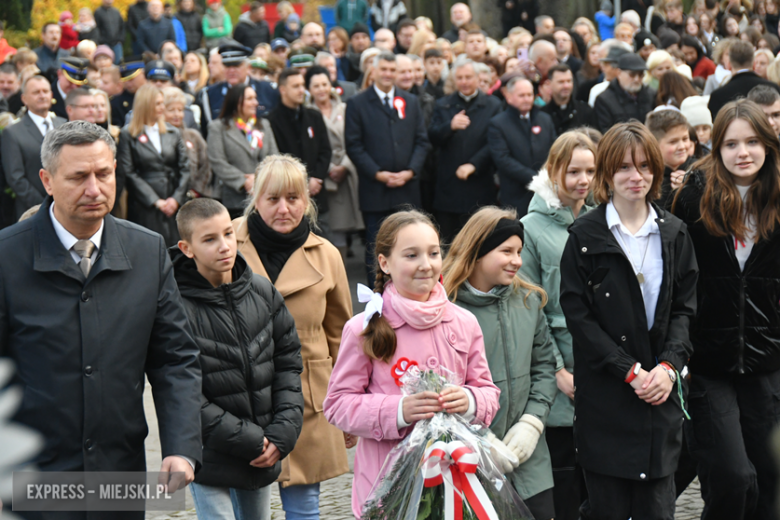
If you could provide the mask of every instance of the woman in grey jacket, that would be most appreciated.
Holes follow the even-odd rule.
[[[560,261],[569,234],[568,229],[575,219],[590,209],[585,203],[595,171],[595,146],[583,132],[572,131],[562,134],[553,144],[546,165],[527,187],[534,192],[527,215],[521,219],[525,228],[525,242],[523,250],[521,272],[547,292],[549,302],[543,309],[553,340],[556,363],[556,378],[558,391],[547,421],[546,438],[552,460],[556,520],[576,520],[579,516],[579,507],[584,499],[585,489],[582,473],[576,462],[573,433],[574,397],[573,377],[574,363],[571,338],[560,304]]]
[[[254,183],[256,167],[266,156],[279,153],[271,126],[266,119],[256,120],[257,98],[254,88],[241,84],[231,88],[225,98],[220,117],[209,124],[207,143],[209,161],[213,171],[221,185],[222,202],[228,209],[232,219],[241,216]]]

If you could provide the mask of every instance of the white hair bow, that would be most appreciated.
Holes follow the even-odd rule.
[[[358,283],[357,286],[357,293],[359,302],[367,304],[364,311],[363,328],[365,330],[375,313],[382,317],[383,303],[383,298],[381,294],[372,291],[365,285]]]

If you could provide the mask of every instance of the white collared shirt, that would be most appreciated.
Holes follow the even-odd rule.
[[[660,231],[656,220],[658,216],[652,206],[648,205],[649,212],[646,221],[634,235],[624,226],[616,209],[611,199],[606,208],[606,215],[607,225],[631,264],[635,273],[641,272],[644,277],[644,283],[640,284],[649,331],[652,328],[663,275],[663,266],[662,247]]]
[[[37,115],[28,110],[28,113],[29,116],[41,133],[41,135],[45,136],[47,131],[50,131],[53,130],[53,122],[49,113],[45,118]],[[44,127],[44,121],[48,121],[48,130]]]
[[[81,258],[77,252],[72,248],[79,240],[68,231],[64,227],[56,218],[54,214],[54,207],[55,203],[52,203],[49,209],[49,213],[56,234],[62,244],[69,252],[76,263],[80,262]],[[104,221],[102,221],[99,230],[89,239],[95,246],[91,258],[93,265],[94,265],[101,243],[104,226]]]
[[[144,125],[144,131],[148,138],[150,142],[160,155],[162,153],[161,140],[159,128],[157,123],[152,126]]]
[[[382,92],[375,84],[373,87],[376,93],[379,97],[383,105],[385,104],[385,97],[390,97],[389,102],[391,107],[393,107],[393,104],[395,89],[393,86],[388,93]]]
[[[739,264],[740,270],[743,271],[746,263],[751,253],[754,243],[756,228],[755,218],[751,217],[744,222],[748,230],[748,231],[745,237],[742,241],[738,241],[734,236],[735,248],[735,254]],[[747,193],[751,186],[741,186],[737,185],[736,187],[740,194],[743,201],[743,208],[746,201]]]

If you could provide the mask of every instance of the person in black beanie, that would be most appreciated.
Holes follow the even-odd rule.
[[[355,82],[361,76],[360,63],[360,57],[363,52],[371,46],[371,41],[368,27],[364,23],[356,22],[350,32],[350,41],[346,55],[347,60],[349,63],[349,68],[346,80]]]

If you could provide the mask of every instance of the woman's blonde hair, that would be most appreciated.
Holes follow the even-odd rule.
[[[596,29],[595,25],[591,20],[586,17],[580,17],[575,20],[572,26],[572,31],[577,26],[582,25],[587,26],[590,31],[591,35],[591,41],[601,42],[600,41],[599,33]]]
[[[187,98],[183,91],[177,87],[169,86],[162,89],[164,100],[166,107],[173,103],[182,103],[183,106],[186,107]]]
[[[447,256],[444,261],[443,268],[444,286],[449,298],[454,302],[457,297],[457,292],[463,284],[475,270],[479,251],[487,237],[495,230],[496,226],[501,219],[517,220],[517,212],[513,209],[504,209],[493,206],[486,206],[477,211],[468,221],[452,242]],[[547,294],[542,288],[516,275],[512,283],[513,290],[518,291],[524,288],[527,292],[523,301],[527,307],[530,293],[537,293],[540,299],[542,308],[547,302]]]
[[[201,54],[196,52],[191,51],[186,53],[185,58],[186,60],[186,55],[192,54],[197,58],[201,66],[197,79],[190,77],[182,67],[181,77],[183,82],[196,79],[199,80],[193,90],[194,94],[208,84],[209,78],[209,73],[208,64],[205,57]]]
[[[428,44],[430,39],[434,40],[431,46],[435,46],[435,41],[436,37],[434,33],[428,30],[422,29],[418,29],[415,33],[407,53],[418,56],[423,59],[424,53]]]
[[[566,192],[565,183],[562,179],[571,161],[574,151],[578,149],[590,151],[593,155],[595,163],[596,151],[596,146],[587,134],[578,130],[572,130],[564,133],[558,137],[551,147],[545,167],[548,173],[548,177],[551,184],[560,183],[559,188]]]
[[[158,122],[159,130],[161,134],[166,132],[164,117],[157,117],[155,105],[158,97],[163,95],[160,89],[150,84],[146,84],[138,89],[134,97],[132,118],[128,126],[128,130],[131,136],[136,137],[143,133],[145,124],[151,126]]]
[[[306,203],[305,215],[313,228],[317,228],[317,209],[309,194],[308,183],[309,179],[304,165],[299,159],[287,154],[280,154],[266,156],[256,169],[252,196],[244,212],[244,216],[248,217],[255,212],[257,203],[261,196],[266,193],[277,195],[292,192],[302,197]]]
[[[670,53],[664,50],[656,50],[649,54],[647,61],[647,69],[644,76],[643,81],[647,85],[653,78],[652,74],[653,70],[663,63],[667,61],[671,62],[673,70],[676,70],[674,66],[674,58]]]

